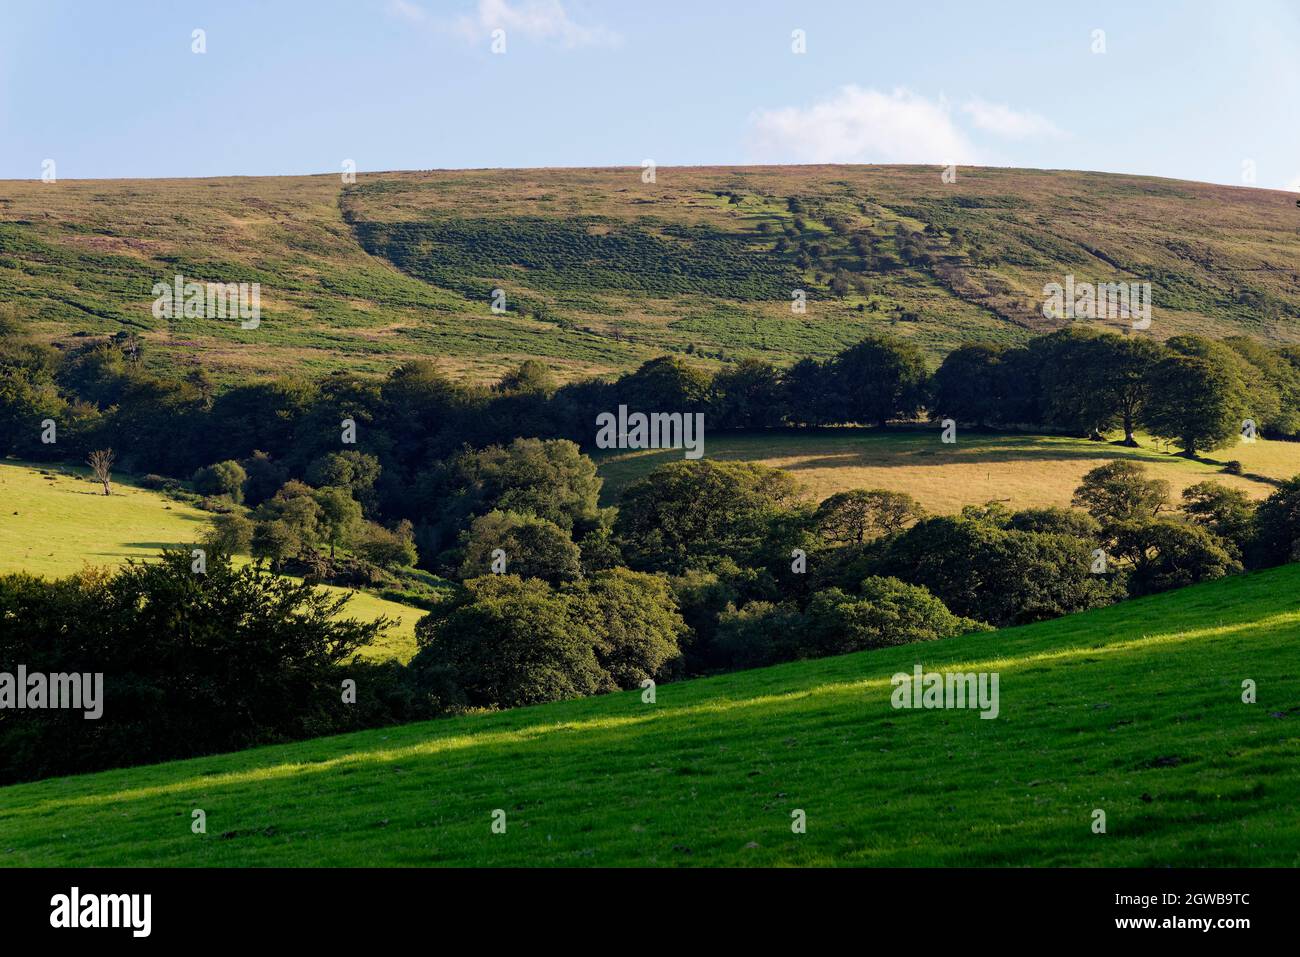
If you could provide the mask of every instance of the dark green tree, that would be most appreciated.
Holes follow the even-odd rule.
[[[782,423],[784,390],[780,375],[771,364],[754,359],[745,359],[735,365],[719,371],[712,382],[708,420],[719,428],[733,428],[756,429],[777,427]]]
[[[929,376],[922,351],[908,340],[873,335],[838,354],[833,363],[833,388],[840,407],[841,421],[871,423],[883,426],[892,418],[910,419],[918,415],[924,404]]]
[[[1003,379],[1002,358],[1007,348],[998,345],[978,343],[958,347],[943,359],[931,382],[931,408],[935,416],[952,418],[958,422],[983,427],[1007,420],[1008,405],[1002,389]]]
[[[1040,391],[1039,401],[1043,415],[1043,424],[1097,438],[1117,423],[1116,401],[1109,381],[1103,371],[1107,335],[1091,328],[1072,326],[1030,342],[1028,348],[1038,365],[1036,383]]]
[[[616,686],[625,689],[638,687],[644,679],[659,679],[673,673],[682,662],[681,643],[688,633],[668,581],[664,577],[634,572],[624,568],[615,568],[565,588],[565,593],[574,598],[575,621],[593,639],[597,661]]]
[[[355,535],[352,545],[353,550],[364,560],[385,569],[394,569],[406,566],[414,566],[419,558],[412,523],[404,519],[392,530],[372,522],[363,522]]]
[[[1100,538],[1101,526],[1095,518],[1086,512],[1075,509],[1056,507],[1042,507],[1021,510],[1010,514],[1006,527],[1018,531],[1065,535],[1071,536],[1091,542]]]
[[[336,553],[336,548],[340,546],[348,547],[362,522],[362,509],[348,488],[331,487],[315,490],[311,496],[320,509],[318,524],[320,539],[329,545],[332,558]]]
[[[334,487],[347,489],[369,514],[373,514],[376,506],[375,487],[382,471],[377,456],[354,450],[328,452],[314,460],[307,468],[305,477],[308,483],[318,488]]]
[[[305,546],[300,536],[294,527],[282,520],[275,519],[256,522],[250,540],[250,550],[254,558],[267,560],[273,572],[279,573],[285,562],[301,553]]]
[[[650,475],[628,487],[622,496],[615,531],[632,568],[678,572],[692,566],[701,567],[714,557],[730,557],[746,565],[765,545],[765,536],[773,521],[799,501],[799,485],[789,473],[753,463],[705,460],[673,462],[655,469]]]
[[[498,510],[476,518],[466,536],[460,575],[469,580],[492,572],[493,554],[498,548],[504,553],[507,571],[522,578],[538,578],[554,584],[577,579],[582,573],[580,549],[572,540],[568,532],[553,522],[533,515]]]
[[[1132,595],[1142,595],[1178,588],[1240,572],[1243,567],[1219,538],[1201,526],[1170,520],[1132,520],[1115,523],[1111,528],[1113,555],[1129,566],[1128,584]]]
[[[1300,561],[1300,475],[1283,482],[1276,491],[1257,506],[1254,516],[1252,540],[1247,553],[1253,567],[1266,567]]]
[[[1217,353],[1203,356],[1176,354],[1161,359],[1150,371],[1149,392],[1142,418],[1147,429],[1157,436],[1179,443],[1185,456],[1195,457],[1198,449],[1211,450],[1224,445],[1239,435],[1246,413],[1247,401],[1241,380],[1230,362]]]
[[[236,512],[215,515],[211,529],[205,540],[209,548],[225,555],[232,556],[249,552],[251,546],[254,524],[245,516]]]
[[[583,455],[576,444],[567,440],[521,439],[504,446],[494,446],[458,457],[451,465],[441,484],[442,494],[438,496],[442,522],[456,530],[464,529],[472,518],[496,510],[530,514],[546,519],[566,530],[585,529],[599,521],[598,498],[602,482],[591,459]]]
[[[1108,334],[1098,338],[1088,351],[1092,365],[1088,377],[1090,386],[1099,390],[1117,417],[1124,432],[1124,445],[1137,446],[1135,431],[1144,411],[1150,391],[1151,371],[1166,352],[1157,341],[1132,335],[1126,336]]]
[[[921,505],[907,493],[882,489],[859,489],[832,494],[818,506],[813,519],[818,533],[828,541],[840,544],[858,544],[880,535],[893,534],[923,517],[925,512]]]
[[[709,374],[676,356],[664,356],[647,361],[634,372],[619,379],[612,390],[618,402],[627,405],[630,409],[651,412],[704,411],[707,407],[711,382]]]
[[[425,616],[416,626],[418,652],[411,666],[426,686],[436,688],[442,697],[466,706],[508,708],[586,696],[613,689],[613,682],[598,661],[595,643],[576,620],[572,598],[551,589],[543,580],[512,575],[490,575],[465,582],[465,596],[453,605]]]
[[[1001,529],[987,522],[938,516],[924,520],[894,538],[885,540],[870,564],[875,574],[897,577],[927,588],[955,614],[1002,626],[1042,620],[1111,603],[1124,597],[1121,575],[1092,575],[1092,544],[1072,536]]]
[[[23,575],[0,576],[0,662],[23,662],[35,673],[99,672],[104,675],[101,718],[87,722],[80,711],[53,709],[7,712],[0,722],[0,782],[236,750],[344,730],[353,719],[339,698],[345,665],[390,622],[362,623],[344,615],[347,599],[249,567],[235,568],[223,554],[209,554],[205,574],[194,574],[189,548],[164,551],[159,561],[132,564],[112,572],[90,571],[54,582]]]
[[[1244,555],[1251,539],[1256,504],[1244,491],[1213,481],[1204,481],[1185,488],[1181,494],[1182,502],[1181,511],[1195,524],[1204,528],[1227,544],[1233,557],[1239,559]]]
[[[987,625],[954,615],[926,588],[906,583],[895,578],[872,576],[863,580],[856,595],[846,594],[834,588],[814,593],[805,612],[806,627],[801,645],[802,657],[818,657],[950,637],[968,632],[989,630]]]
[[[243,502],[243,487],[247,474],[237,461],[227,460],[197,470],[191,478],[196,491],[203,495],[226,496],[237,504]]]
[[[1166,480],[1150,478],[1143,467],[1133,462],[1121,459],[1112,461],[1091,470],[1084,475],[1080,486],[1075,489],[1072,503],[1083,508],[1103,525],[1110,522],[1152,517],[1169,506],[1170,485]]]

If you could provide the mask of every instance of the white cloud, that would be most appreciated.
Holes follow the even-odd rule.
[[[512,3],[507,0],[478,0],[474,13],[459,17],[454,27],[470,42],[484,42],[496,28],[505,30],[507,44],[513,36],[519,35],[531,39],[555,43],[566,48],[593,46],[618,46],[621,42],[621,36],[602,26],[586,26],[573,22],[559,0],[518,0]],[[402,4],[406,0],[394,0]]]
[[[976,152],[954,121],[945,102],[933,102],[902,88],[886,93],[849,84],[830,98],[806,108],[790,107],[758,111],[751,116],[751,148],[763,162],[855,163],[883,163],[976,164]]]
[[[429,19],[429,14],[424,12],[424,9],[404,0],[389,0],[389,13],[396,18],[412,23],[423,23]]]
[[[1016,139],[1039,138],[1058,138],[1064,135],[1051,121],[1035,113],[1018,111],[1005,104],[990,103],[978,98],[972,98],[962,105],[963,112],[967,114],[976,128],[1001,136]]]
[[[1297,173],[1289,183],[1281,187],[1283,191],[1300,192],[1300,173]]]
[[[429,18],[423,9],[417,5],[406,0],[390,0],[388,7],[389,14],[414,23],[424,22]]]

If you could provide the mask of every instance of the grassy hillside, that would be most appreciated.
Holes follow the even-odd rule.
[[[1027,627],[661,686],[652,705],[635,692],[369,732],[227,755],[0,789],[0,865],[90,865],[1027,865],[1300,865],[1300,742],[1292,725],[1300,714],[1300,566],[1292,565]],[[999,672],[1001,715],[985,721],[975,711],[893,710],[888,677],[918,664],[934,670]],[[1241,702],[1242,680],[1258,682],[1258,704]],[[191,834],[192,810],[206,811],[207,834]],[[791,811],[806,811],[807,833],[791,833]],[[491,813],[506,810],[507,833],[492,834]],[[1091,832],[1094,808],[1107,812],[1107,833]]]
[[[155,556],[162,547],[192,543],[201,538],[211,515],[161,494],[115,479],[113,495],[106,498],[86,470],[62,466],[37,466],[10,460],[0,461],[0,574],[23,571],[47,577],[61,577],[88,566],[120,565],[130,559],[146,560]],[[368,657],[408,659],[414,652],[414,625],[425,612],[357,591],[343,614],[366,621],[385,616],[395,623],[363,653]],[[331,592],[343,593],[345,589],[322,585]]]
[[[1013,509],[1052,505],[1067,506],[1086,471],[1117,458],[1141,463],[1152,475],[1169,481],[1175,498],[1188,485],[1211,479],[1243,490],[1256,499],[1265,497],[1274,490],[1273,482],[1300,474],[1300,443],[1261,440],[1237,444],[1212,454],[1210,461],[1241,461],[1243,476],[1224,474],[1221,466],[1190,460],[1159,451],[1156,441],[1143,436],[1141,449],[1066,437],[962,433],[956,444],[942,444],[938,430],[872,430],[844,428],[804,432],[794,431],[706,436],[705,452],[712,459],[753,461],[790,471],[818,501],[837,492],[857,488],[886,488],[910,493],[932,512],[955,513],[965,506],[1000,499]],[[598,455],[605,504],[614,504],[624,488],[659,465],[682,458],[681,450],[652,450]]]
[[[40,466],[0,459],[0,572],[24,571],[48,577],[63,576],[80,570],[84,566],[118,565],[129,559],[151,559],[161,548],[199,540],[211,515],[158,493],[115,479],[113,496],[104,497],[101,486],[90,477],[88,469],[63,466]]]
[[[564,377],[626,369],[662,352],[688,353],[706,365],[752,355],[783,363],[804,355],[827,356],[869,332],[885,330],[915,339],[934,359],[960,342],[983,338],[1013,343],[1044,329],[1042,287],[1072,272],[1079,281],[1150,281],[1156,308],[1150,335],[1242,333],[1269,342],[1300,342],[1300,246],[1293,197],[1285,193],[1140,177],[1075,172],[968,168],[950,185],[931,167],[808,166],[659,169],[654,184],[642,183],[640,169],[484,170],[362,174],[346,187],[338,176],[0,183],[0,300],[52,338],[136,331],[147,339],[147,362],[175,367],[202,359],[226,378],[291,369],[311,374],[338,367],[382,372],[407,357],[437,356],[453,374],[485,379],[528,357],[542,357]],[[151,286],[178,273],[195,280],[260,282],[264,322],[245,331],[235,321],[153,318]],[[488,309],[492,289],[506,290],[508,311],[498,316]],[[791,314],[793,288],[808,292],[808,314]],[[850,280],[849,289],[831,292],[836,273]]]

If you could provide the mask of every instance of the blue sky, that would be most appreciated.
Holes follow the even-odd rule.
[[[0,178],[38,178],[44,159],[55,159],[59,178],[250,175],[337,172],[347,158],[365,170],[490,167],[722,164],[769,162],[924,162],[1083,169],[1150,174],[1230,184],[1300,189],[1300,0],[1093,2],[777,2],[773,0],[337,0],[254,2],[0,0]],[[505,53],[492,53],[492,30],[505,30]],[[206,53],[191,52],[195,29],[205,30]],[[806,53],[792,52],[794,30],[805,31]]]

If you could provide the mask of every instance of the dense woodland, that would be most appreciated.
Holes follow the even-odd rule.
[[[1163,341],[1070,328],[1015,347],[970,344],[948,355],[934,373],[907,340],[870,337],[826,361],[804,360],[784,369],[747,359],[711,375],[677,357],[654,359],[622,378],[557,384],[544,364],[530,360],[491,387],[459,385],[426,360],[402,365],[383,378],[268,379],[218,391],[200,369],[167,379],[144,371],[142,341],[128,335],[57,349],[31,340],[15,322],[0,328],[0,455],[81,464],[94,451],[113,449],[118,468],[213,512],[206,573],[194,574],[188,548],[166,553],[160,562],[49,582],[22,574],[0,578],[0,663],[23,661],[33,671],[105,671],[110,707],[88,735],[66,735],[67,715],[47,712],[0,718],[0,781],[223,750],[478,708],[510,707],[641,686],[645,682],[840,653],[1031,622],[1297,558],[1300,541],[1300,479],[1284,483],[1262,505],[1216,481],[1198,483],[1173,501],[1168,485],[1131,463],[1113,462],[1087,474],[1071,507],[1013,511],[994,503],[951,516],[930,516],[904,492],[864,488],[810,503],[789,472],[707,458],[709,432],[863,424],[889,428],[952,420],[958,428],[1052,431],[1131,443],[1150,433],[1192,457],[1234,442],[1249,419],[1262,437],[1293,437],[1300,429],[1300,350],[1186,336]],[[646,412],[703,412],[706,459],[669,463],[626,489],[616,507],[603,507],[592,450],[597,415],[624,406]],[[409,664],[362,665],[354,654],[383,625],[334,620],[335,603],[270,571],[375,590],[429,611],[418,625],[419,651]],[[339,700],[342,679],[357,681],[356,704]],[[254,566],[233,567],[234,554],[253,554]]]

